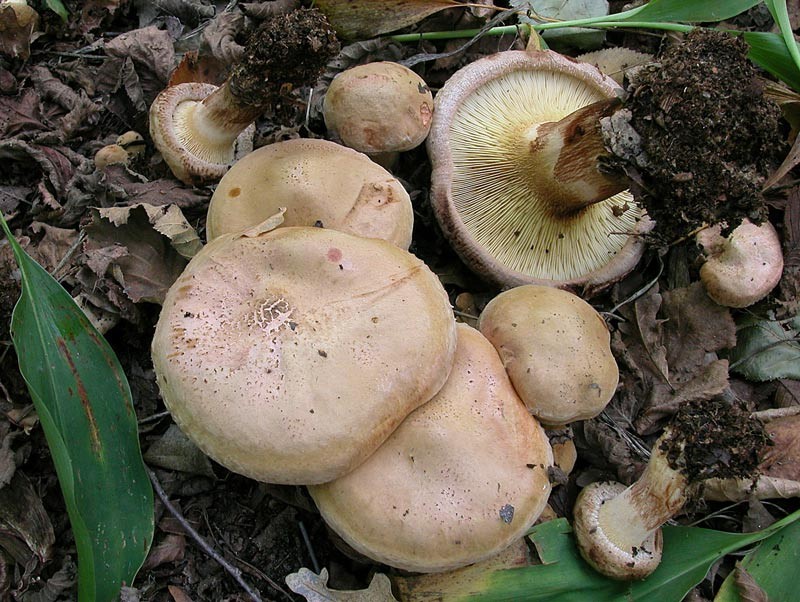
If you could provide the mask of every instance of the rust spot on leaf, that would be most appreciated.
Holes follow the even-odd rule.
[[[86,415],[89,426],[89,431],[93,453],[99,456],[101,449],[101,445],[99,437],[99,430],[87,392],[83,383],[79,375],[72,356],[63,339],[58,338],[57,342],[58,348],[68,363],[77,385],[77,394]]]

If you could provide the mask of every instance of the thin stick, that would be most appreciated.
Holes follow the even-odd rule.
[[[313,568],[315,573],[320,574],[320,566],[317,559],[308,534],[304,524],[302,521],[299,521],[299,526],[301,533],[303,539],[309,553]]]
[[[147,471],[155,491],[162,502],[167,509],[178,521],[186,532],[208,556],[212,558],[226,570],[237,582],[240,586],[250,597],[255,602],[262,602],[260,596],[242,579],[241,570],[229,563],[210,546],[205,540],[189,523],[168,499],[168,497],[156,475],[149,467]]]

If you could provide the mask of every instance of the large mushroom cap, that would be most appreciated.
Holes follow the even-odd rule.
[[[584,189],[583,183],[572,184],[572,172],[585,170],[594,158],[586,159],[578,153],[552,153],[538,142],[540,135],[552,124],[592,103],[616,97],[618,86],[591,65],[577,62],[550,51],[507,51],[480,59],[459,70],[437,94],[428,150],[432,166],[432,203],[441,226],[462,259],[480,275],[507,286],[534,283],[562,286],[572,284],[601,285],[620,278],[636,265],[644,247],[637,234],[650,226],[628,192],[623,192],[596,203],[581,207],[581,197],[592,198],[596,189]],[[556,189],[569,188],[574,207],[559,206]]]
[[[295,139],[265,146],[251,153],[236,163],[221,180],[213,196],[208,210],[207,229],[209,240],[226,233],[238,232],[261,222],[285,207],[284,226],[312,226],[316,225],[370,238],[382,238],[406,250],[410,244],[413,226],[413,210],[409,196],[398,180],[363,154],[329,141],[308,139]]]
[[[427,572],[447,570],[486,559],[509,545],[530,527],[545,507],[550,491],[548,468],[552,463],[552,454],[545,432],[527,411],[510,384],[495,349],[479,332],[459,324],[457,350],[452,372],[441,391],[429,402],[412,413],[389,438],[363,465],[339,480],[309,488],[324,519],[352,548],[376,560],[406,570]]]
[[[590,418],[600,413],[614,395],[620,373],[610,348],[610,334],[602,317],[584,300],[564,290],[544,286],[528,285],[503,292],[487,304],[479,319],[479,329],[497,348],[515,388],[532,413],[544,423],[558,425]]]
[[[267,482],[293,484],[321,483],[342,475],[366,459],[411,411],[432,397],[447,378],[455,348],[455,326],[447,296],[435,275],[416,257],[386,242],[318,228],[282,228],[263,234],[221,236],[207,245],[191,262],[167,294],[153,340],[153,360],[161,393],[177,424],[206,454],[233,471]]]
[[[430,130],[433,107],[433,97],[424,80],[407,67],[394,62],[374,62],[347,69],[333,79],[325,96],[323,109],[326,126],[330,134],[347,146],[366,153],[380,153],[411,150],[421,144]]]

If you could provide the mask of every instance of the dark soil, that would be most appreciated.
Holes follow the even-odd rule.
[[[673,241],[704,225],[724,222],[729,230],[737,226],[744,217],[759,224],[767,215],[761,188],[766,177],[785,155],[780,126],[780,110],[774,102],[765,99],[756,68],[746,57],[748,49],[743,39],[720,32],[694,30],[682,43],[672,46],[660,57],[658,65],[641,70],[637,75],[626,106],[632,113],[632,126],[641,136],[647,163],[633,179],[639,185],[634,189],[657,224],[654,235],[663,242]]]

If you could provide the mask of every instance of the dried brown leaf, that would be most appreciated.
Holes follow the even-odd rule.
[[[185,537],[181,535],[168,534],[155,546],[150,551],[143,565],[143,569],[148,570],[167,564],[182,560],[185,554],[186,544]]]
[[[368,588],[364,590],[330,590],[327,585],[328,577],[327,569],[322,569],[319,576],[306,568],[301,568],[298,572],[288,575],[285,580],[290,589],[294,592],[301,595],[309,602],[387,602],[396,600],[391,592],[391,584],[389,578],[381,573],[375,574]]]
[[[225,80],[227,68],[225,63],[214,57],[206,55],[200,57],[196,51],[189,51],[184,54],[183,58],[172,74],[169,81],[168,86],[173,86],[182,83],[190,83],[195,82],[219,85]]]
[[[224,64],[233,64],[241,58],[244,52],[244,47],[235,41],[244,26],[244,15],[238,11],[225,12],[220,13],[206,25],[201,35],[200,54],[211,56]]]
[[[437,12],[450,8],[465,6],[454,0],[318,0],[316,4],[327,17],[336,31],[345,39],[360,39],[372,37],[412,25]]]
[[[26,249],[44,268],[59,280],[70,266],[66,265],[58,274],[55,269],[62,264],[72,251],[78,237],[78,231],[71,229],[58,228],[41,222],[33,222],[30,229],[41,237],[35,247]]]
[[[172,246],[168,238],[156,230],[144,205],[138,205],[133,207],[110,210],[94,210],[92,222],[86,227],[87,239],[85,247],[87,253],[117,245],[125,249],[126,254],[115,259],[109,265],[111,275],[123,287],[125,292],[134,303],[145,302],[161,303],[168,289],[181,273],[187,262]]]
[[[33,553],[43,562],[50,558],[55,539],[53,528],[47,513],[43,507],[41,497],[24,474],[18,470],[8,484],[0,490],[0,545],[8,551],[19,562],[23,565],[29,561]]]
[[[734,570],[734,582],[738,591],[741,602],[769,602],[769,598],[765,591],[761,588],[752,576],[739,563]]]
[[[38,14],[34,19],[22,16],[18,17],[17,9],[5,3],[0,6],[0,53],[12,58],[28,59],[30,55],[30,43],[35,39],[38,20]],[[35,15],[35,11],[31,7],[30,11]]]
[[[119,58],[131,58],[137,68],[143,67],[156,75],[162,84],[166,84],[173,69],[175,56],[173,44],[168,33],[154,26],[151,26],[123,33],[106,43],[105,50],[111,56]]]
[[[114,15],[122,3],[122,0],[83,0],[81,8],[81,16],[78,27],[80,33],[85,34],[98,28],[107,20]]]
[[[48,130],[47,126],[43,122],[43,118],[40,111],[41,99],[37,91],[32,88],[27,88],[17,95],[0,96],[0,137],[6,138],[20,134]]]
[[[173,585],[169,585],[168,590],[174,602],[192,602],[192,600],[189,596],[184,590],[178,587]]]
[[[215,478],[211,464],[207,456],[175,425],[171,425],[165,433],[150,446],[144,455],[144,459],[150,464],[163,468],[192,474]]]

